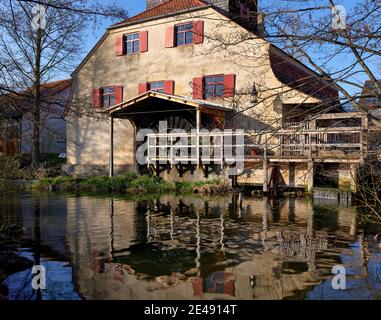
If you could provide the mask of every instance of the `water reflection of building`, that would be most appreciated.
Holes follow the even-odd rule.
[[[166,196],[157,201],[136,202],[119,199],[108,199],[84,197],[67,199],[67,242],[74,269],[75,282],[82,296],[89,299],[208,299],[212,298],[273,299],[300,297],[330,274],[333,265],[340,263],[340,254],[347,250],[349,241],[353,241],[355,211],[347,208],[332,208],[328,210],[328,221],[324,210],[313,206],[311,202],[291,199],[269,201],[254,198],[238,200],[225,197],[208,199]]]

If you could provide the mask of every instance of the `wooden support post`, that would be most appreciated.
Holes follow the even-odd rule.
[[[357,179],[358,165],[356,164],[352,164],[350,165],[351,183],[351,187],[350,185],[351,192],[356,193],[357,191]]]
[[[199,136],[201,124],[201,112],[199,108],[197,108],[196,111],[196,150],[197,164],[197,168],[199,167],[200,155],[200,140]]]
[[[221,156],[221,170],[223,170],[224,164],[224,136],[222,132],[221,135],[221,150],[220,148]]]
[[[170,140],[170,164],[171,168],[173,168],[174,160],[173,145],[173,138],[171,135]]]
[[[360,133],[360,138],[361,148],[360,152],[361,152],[360,158],[364,161],[364,159],[367,155],[368,151],[369,133],[369,123],[367,115],[362,118],[362,129]]]
[[[269,183],[268,168],[267,149],[267,135],[265,135],[264,153],[263,166],[263,192],[264,196],[267,196],[268,194]]]
[[[309,156],[312,157],[317,150],[315,149],[317,148],[312,146],[312,145],[317,143],[317,135],[315,134],[310,133],[309,136]],[[312,130],[316,130],[317,126],[316,125],[316,118],[309,123],[309,129]]]
[[[311,159],[308,161],[307,178],[307,190],[310,194],[311,193],[313,192],[314,184],[314,163]]]
[[[290,188],[294,189],[296,186],[296,178],[295,174],[296,168],[296,163],[292,162],[290,162],[289,165],[289,181],[288,183]]]
[[[113,116],[111,116],[110,121],[110,143],[109,162],[109,176],[111,179],[114,175],[114,120]]]

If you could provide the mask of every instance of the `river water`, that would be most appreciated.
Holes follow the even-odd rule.
[[[11,275],[3,283],[9,287],[9,299],[176,299],[381,299],[381,246],[372,235],[368,234],[357,225],[355,207],[342,207],[333,203],[302,199],[271,199],[244,197],[240,200],[230,195],[217,197],[179,196],[170,195],[151,200],[132,200],[121,197],[74,196],[50,194],[39,195],[26,193],[6,197],[0,205],[0,219],[22,225],[28,238],[33,240],[31,248],[22,248],[19,254],[46,268],[46,289],[37,291],[32,289],[32,269]],[[331,282],[338,283],[332,271],[334,266],[345,267],[345,289],[335,289]]]

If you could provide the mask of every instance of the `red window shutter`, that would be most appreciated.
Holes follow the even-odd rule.
[[[170,26],[166,28],[165,45],[166,48],[170,48],[175,46],[175,41],[174,32],[175,28],[174,26]]]
[[[199,77],[197,78],[193,78],[193,98],[196,99],[203,99],[203,90],[204,92],[203,83],[203,77]]]
[[[143,83],[140,83],[138,88],[139,92],[139,95],[144,93],[148,91],[149,91],[149,83],[147,82]]]
[[[148,31],[143,31],[139,33],[139,39],[140,51],[141,53],[149,51],[148,50]]]
[[[125,49],[125,45],[124,36],[122,35],[117,35],[115,39],[115,52],[116,56],[120,56],[124,55],[126,51]]]
[[[167,94],[172,94],[173,96],[174,92],[174,81],[170,80],[166,80],[168,81],[164,81],[164,93]]]
[[[195,21],[193,25],[193,40],[194,44],[198,44],[203,43],[204,39],[204,21]]]
[[[93,108],[100,108],[102,104],[101,105],[102,89],[100,88],[98,88],[93,90]]]
[[[123,101],[123,86],[114,86],[115,100],[115,105],[118,104],[122,103]]]
[[[235,91],[235,80],[236,76],[233,74],[229,74],[224,76],[224,86],[225,88],[224,93],[224,97],[234,97]]]

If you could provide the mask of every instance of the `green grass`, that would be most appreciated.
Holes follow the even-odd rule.
[[[81,178],[64,177],[46,178],[38,180],[33,187],[38,190],[45,190],[77,192],[94,192],[106,194],[110,193],[133,194],[151,193],[155,194],[175,192],[176,193],[193,193],[196,188],[198,192],[205,192],[218,193],[217,189],[221,187],[226,189],[226,185],[221,184],[220,180],[202,181],[191,182],[187,181],[170,183],[165,181],[158,177],[148,176],[139,176],[133,173],[128,173],[125,175],[112,178],[107,177]]]

